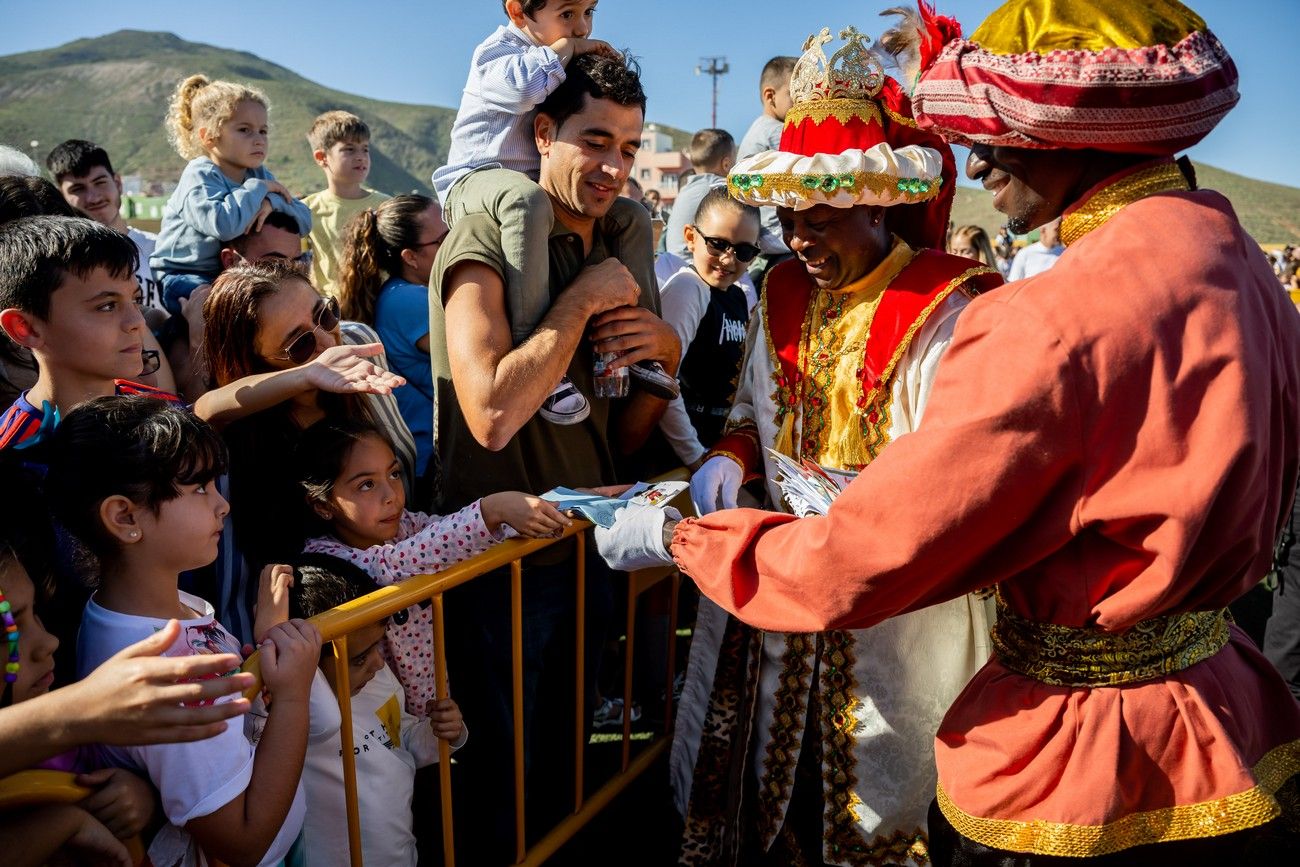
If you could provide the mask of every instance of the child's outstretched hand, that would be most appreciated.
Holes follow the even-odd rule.
[[[295,619],[271,627],[265,640],[261,644],[261,669],[265,686],[277,702],[289,700],[308,701],[311,684],[320,658],[321,636],[315,625],[305,620]]]
[[[535,538],[558,537],[573,521],[556,509],[554,505],[538,497],[514,491],[493,494],[483,498],[480,506],[484,522],[491,531],[495,532],[502,523],[507,524],[522,536]]]
[[[267,564],[260,573],[258,596],[255,606],[254,640],[258,643],[262,642],[270,628],[289,619],[289,590],[293,585],[293,568],[284,564]]]
[[[105,768],[77,776],[76,784],[97,790],[80,802],[79,806],[91,814],[119,839],[128,839],[141,833],[150,822],[157,806],[157,799],[151,786],[133,773],[123,768]]]
[[[465,729],[462,714],[457,704],[450,698],[431,700],[426,703],[426,713],[432,730],[435,736],[454,744],[462,737]]]

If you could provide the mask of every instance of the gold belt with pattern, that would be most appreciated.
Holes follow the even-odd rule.
[[[997,620],[991,634],[995,656],[1005,668],[1050,685],[1084,687],[1119,686],[1150,680],[1181,671],[1214,655],[1227,643],[1230,633],[1224,610],[1192,612],[1142,620],[1125,632],[1118,633],[1032,621],[1013,614],[999,595]]]

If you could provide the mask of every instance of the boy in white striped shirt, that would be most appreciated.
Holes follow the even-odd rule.
[[[591,53],[619,56],[608,43],[590,38],[597,0],[502,0],[509,19],[476,48],[452,134],[448,162],[433,173],[433,183],[449,226],[467,213],[488,212],[501,226],[507,306],[518,313],[511,321],[512,339],[516,346],[532,333],[550,306],[548,239],[555,222],[549,197],[536,183],[540,166],[533,125],[536,109],[565,78],[565,68],[575,56]],[[658,314],[658,293],[653,268],[653,239],[648,211],[639,203],[619,198],[600,223],[611,247],[641,287],[640,305]],[[542,417],[556,424],[576,424],[586,418],[590,409],[587,400],[565,376],[538,411]],[[668,400],[678,395],[677,381],[654,360],[631,365],[630,371],[639,385]]]

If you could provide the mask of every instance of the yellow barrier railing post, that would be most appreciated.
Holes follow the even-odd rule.
[[[363,858],[361,848],[359,808],[358,804],[354,734],[352,722],[348,640],[347,634],[333,640],[336,692],[341,718],[340,737],[350,858],[352,867],[363,867]]]
[[[455,856],[452,801],[450,745],[446,740],[438,738],[440,799],[443,841],[444,867],[455,867]],[[440,593],[431,597],[434,637],[434,667],[436,696],[440,700],[449,697],[445,641],[444,596]]]
[[[516,863],[524,861],[526,852],[524,799],[525,795],[524,735],[523,676],[522,629],[522,593],[521,560],[511,560],[512,682],[514,713],[514,734],[516,833]]]
[[[576,536],[576,567],[575,574],[576,596],[575,719],[574,802],[574,814],[580,811],[584,803],[585,771],[584,763],[586,742],[585,695],[585,597],[586,583],[585,560],[585,533]]]
[[[668,751],[668,738],[658,737],[632,759],[630,723],[636,596],[671,575],[672,609],[669,622],[668,679],[665,732],[671,731],[671,685],[675,662],[676,605],[681,576],[673,570],[648,570],[629,576],[628,591],[622,770],[603,783],[589,798],[585,791],[586,709],[585,705],[586,583],[584,533],[592,524],[576,519],[556,540],[514,539],[436,574],[414,576],[310,618],[320,631],[323,640],[334,642],[337,698],[340,706],[342,752],[351,862],[358,867],[362,864],[349,679],[347,634],[428,599],[433,605],[436,693],[440,699],[448,695],[446,651],[444,592],[505,566],[510,565],[512,682],[514,728],[516,865],[539,865],[565,844],[635,779]],[[522,558],[569,537],[576,537],[575,589],[576,593],[574,811],[529,848],[526,835],[524,754]],[[449,744],[439,743],[439,779],[442,802],[443,850],[446,867],[454,867],[453,810]],[[241,668],[258,676],[244,696],[252,698],[260,691],[260,652],[253,653]]]

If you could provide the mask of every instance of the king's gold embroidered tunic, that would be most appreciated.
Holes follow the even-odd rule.
[[[754,822],[764,848],[772,846],[785,823],[805,729],[811,725],[821,742],[822,796],[825,863],[867,865],[927,861],[926,813],[934,792],[932,733],[948,703],[988,656],[988,610],[981,600],[962,598],[869,630],[762,634],[752,683],[755,711],[749,749],[758,784]],[[969,302],[967,281],[975,264],[931,252],[919,253],[898,239],[875,269],[837,291],[816,290],[797,261],[772,272],[754,320],[724,449],[749,437],[758,445],[838,469],[861,470],[894,438],[916,428],[958,313]],[[681,803],[686,801],[703,714],[691,712],[718,698],[709,689],[722,629],[716,607],[704,601],[696,631],[675,742],[673,772]],[[773,465],[763,459],[752,466],[768,482],[772,508],[783,509]]]

